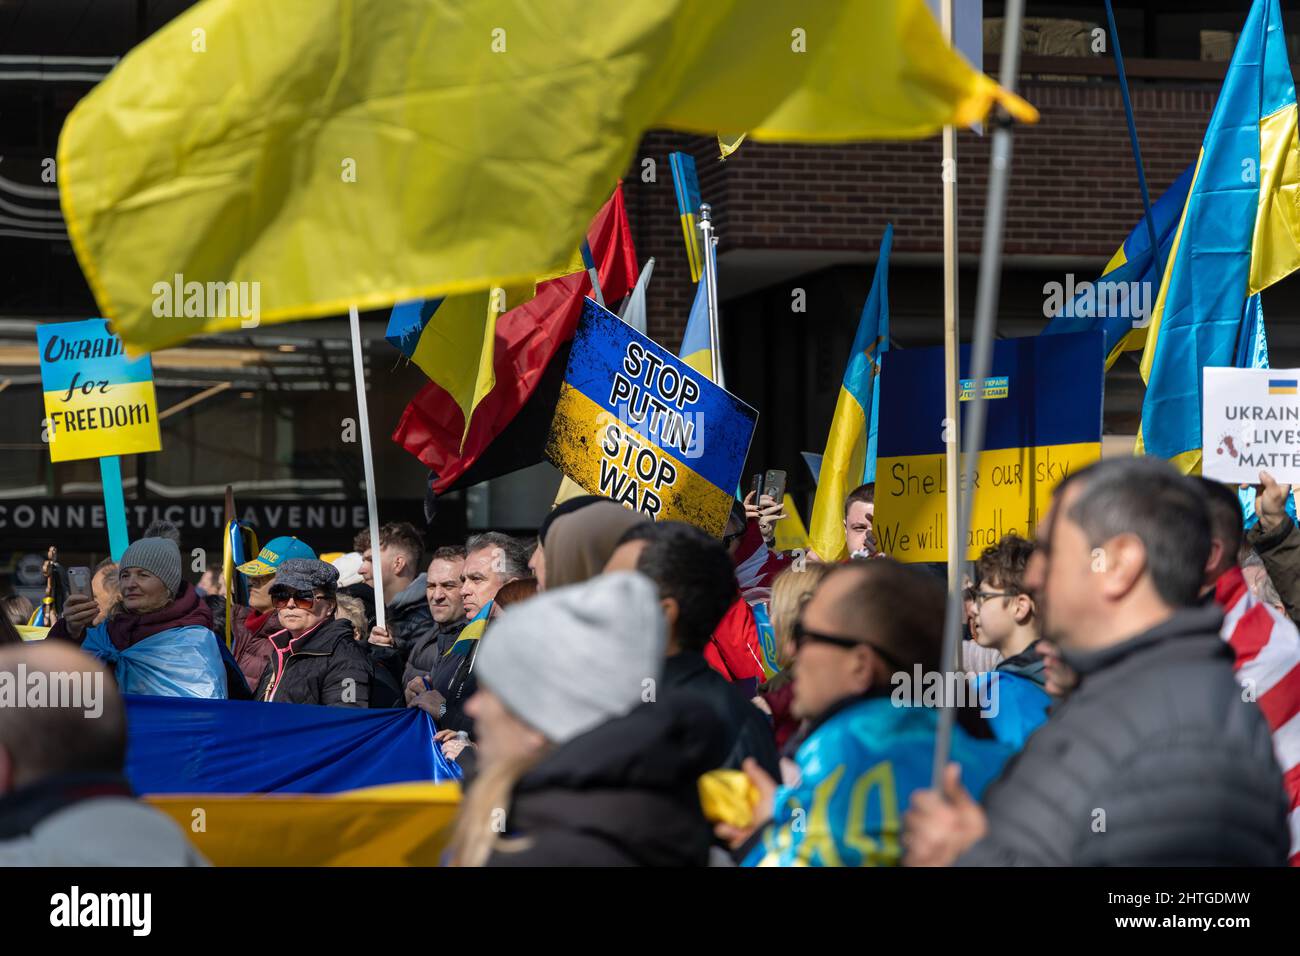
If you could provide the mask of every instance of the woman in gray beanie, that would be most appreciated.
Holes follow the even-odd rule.
[[[237,669],[212,629],[212,614],[191,584],[183,580],[181,555],[176,542],[166,537],[143,537],[130,544],[119,561],[119,599],[99,625],[92,624],[100,609],[92,595],[69,595],[62,618],[48,636],[82,642],[82,648],[113,667],[122,692],[171,696],[225,698],[229,693],[231,672]],[[246,698],[242,676],[236,679]]]
[[[697,777],[721,765],[725,755],[721,725],[708,705],[686,695],[657,701],[655,689],[661,669],[667,630],[654,585],[641,574],[623,571],[543,593],[489,626],[477,658],[478,691],[465,708],[474,721],[480,771],[463,800],[451,845],[451,861],[458,865],[702,865],[706,863],[712,834],[700,811]]]

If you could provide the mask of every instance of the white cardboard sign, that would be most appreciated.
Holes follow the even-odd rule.
[[[1300,369],[1251,369],[1207,367],[1203,371],[1202,446],[1202,474],[1206,477],[1229,483],[1258,483],[1260,470],[1267,471],[1280,483],[1300,484]]]

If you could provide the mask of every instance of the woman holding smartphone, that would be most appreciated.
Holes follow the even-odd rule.
[[[78,641],[83,649],[113,668],[122,693],[167,696],[221,698],[228,696],[227,666],[222,653],[223,647],[211,628],[211,613],[192,585],[182,579],[182,563],[178,545],[168,538],[146,537],[133,542],[123,554],[118,570],[119,597],[105,618],[96,624],[101,612],[90,585],[88,569],[79,568],[60,620],[51,629],[49,637]]]

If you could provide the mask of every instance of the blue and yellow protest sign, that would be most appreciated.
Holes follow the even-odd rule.
[[[95,319],[86,321],[40,325],[37,334],[46,419],[45,426],[52,461],[56,462],[158,451],[162,448],[150,357],[128,360],[121,340],[112,333],[106,320]]]
[[[964,555],[969,561],[1010,532],[1031,538],[1059,480],[1100,458],[1104,361],[1102,332],[1094,331],[996,341],[990,375],[982,384],[988,404],[986,437],[975,472],[972,520]],[[875,532],[882,551],[903,562],[941,562],[947,559],[945,448],[944,354],[942,348],[891,350],[882,357],[877,471],[875,494]],[[963,378],[958,394],[963,402],[975,397],[977,383]],[[969,346],[961,347],[960,374],[969,375]]]
[[[575,336],[546,448],[548,460],[589,493],[607,496],[656,520],[683,520],[721,537],[732,505],[757,420],[757,412],[589,298]]]

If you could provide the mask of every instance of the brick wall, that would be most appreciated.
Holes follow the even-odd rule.
[[[646,136],[624,183],[639,259],[657,258],[650,296],[650,334],[673,349],[679,344],[692,293],[667,157],[670,151],[683,150],[696,155],[703,199],[713,205],[722,260],[732,249],[815,250],[858,253],[875,250],[886,220],[895,222],[894,255],[942,253],[941,138],[912,142],[817,146],[747,143],[725,163],[719,161],[714,139],[654,130]],[[1021,90],[1043,115],[1038,126],[1016,128],[1005,244],[1007,256],[1060,256],[1107,260],[1143,213],[1120,94],[1116,85],[1032,81]],[[1152,200],[1195,158],[1217,93],[1217,84],[1139,87],[1133,90],[1134,109]],[[986,188],[990,139],[963,130],[958,136],[959,243],[962,253],[978,253]],[[643,182],[641,159],[656,160],[656,182]]]

